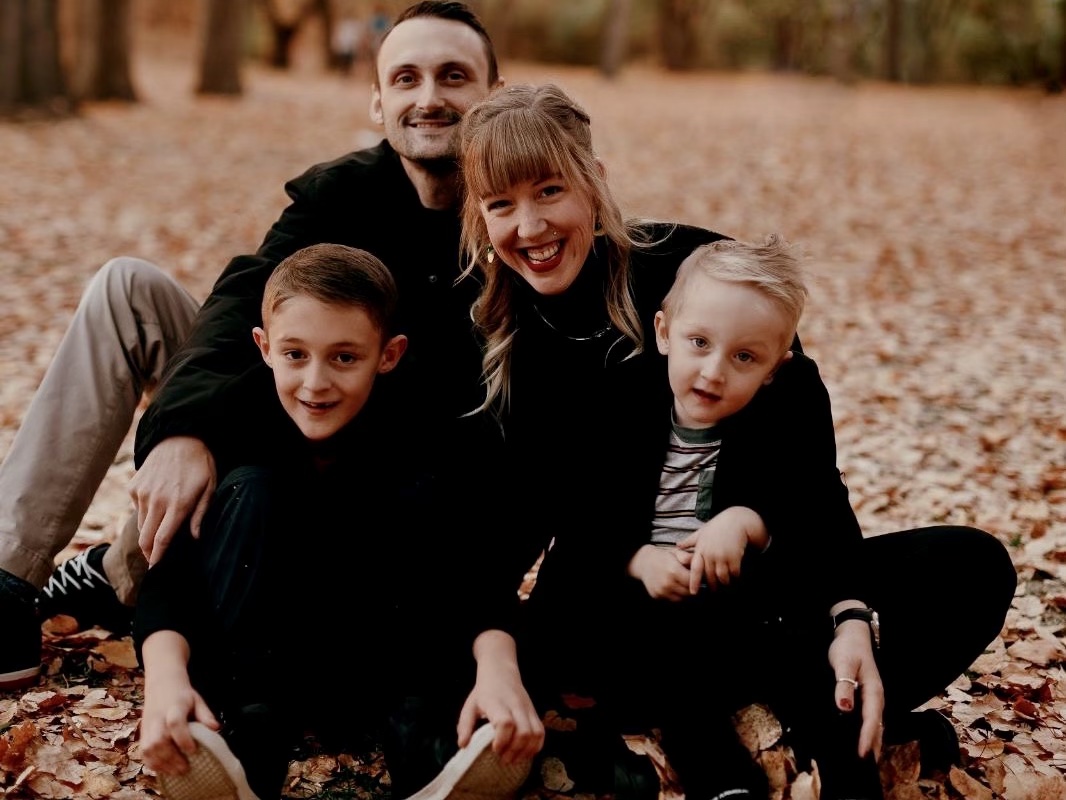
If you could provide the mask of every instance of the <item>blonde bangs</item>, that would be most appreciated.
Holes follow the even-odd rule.
[[[571,182],[577,182],[565,142],[558,127],[545,120],[543,116],[526,109],[513,109],[487,120],[467,143],[463,158],[466,187],[473,197],[480,198],[503,194],[519,183],[540,181],[553,176],[560,176]]]

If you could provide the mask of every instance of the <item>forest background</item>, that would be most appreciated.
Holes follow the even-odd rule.
[[[510,83],[558,81],[591,111],[597,149],[627,212],[700,224],[746,239],[777,230],[809,252],[813,292],[801,333],[833,396],[840,460],[866,535],[933,523],[976,524],[1009,545],[1020,586],[1003,631],[973,667],[930,705],[949,716],[963,743],[963,765],[946,775],[922,776],[912,747],[886,753],[882,770],[892,799],[1059,800],[1066,796],[1066,366],[1066,101],[1061,90],[1062,2],[770,2],[629,2],[622,57],[611,63],[615,3],[486,2],[476,4],[505,47],[502,72]],[[4,0],[0,5],[0,169],[6,196],[0,207],[0,456],[5,454],[88,279],[110,256],[135,254],[163,265],[201,300],[231,255],[253,251],[286,202],[281,185],[311,164],[377,141],[382,132],[368,124],[368,47],[346,71],[335,47],[335,25],[350,14],[368,23],[373,4],[133,0]],[[29,691],[0,695],[0,789],[6,798],[149,797],[156,785],[139,761],[136,734],[142,683],[126,639],[57,619],[47,627],[47,675]],[[287,797],[367,797],[388,792],[387,776],[377,755],[308,751],[289,774]],[[114,535],[129,509],[130,449],[127,441],[65,556]],[[812,776],[797,773],[772,721],[755,713],[739,720],[747,742],[773,775],[778,798],[809,800],[817,786]],[[888,9],[903,9],[899,75],[890,77]],[[685,68],[671,62],[669,24],[699,46]],[[338,619],[338,637],[374,642],[373,620]],[[56,83],[42,82],[32,58],[51,36]],[[321,702],[349,687],[340,662],[328,666]],[[565,771],[548,769],[540,797],[566,795]],[[12,68],[12,24],[23,58]],[[299,647],[298,630],[278,634]]]

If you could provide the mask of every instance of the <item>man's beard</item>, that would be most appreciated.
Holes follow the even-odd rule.
[[[455,171],[458,163],[459,141],[458,124],[462,115],[452,109],[445,109],[431,114],[422,114],[412,113],[402,120],[395,142],[390,142],[400,155],[427,170],[435,173]],[[416,129],[408,125],[419,120],[450,122],[452,126],[446,141],[435,142],[431,146],[419,136]],[[434,152],[426,153],[431,147]]]
[[[438,157],[408,158],[428,173],[441,176],[454,174],[458,171],[459,165],[457,155],[451,154]]]

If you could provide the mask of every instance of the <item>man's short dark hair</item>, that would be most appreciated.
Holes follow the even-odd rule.
[[[422,0],[409,6],[398,15],[382,39],[386,38],[393,28],[405,21],[421,17],[427,17],[455,21],[467,26],[477,33],[484,43],[488,65],[488,82],[491,87],[499,81],[498,63],[493,43],[485,27],[479,18],[469,6],[458,0]]]

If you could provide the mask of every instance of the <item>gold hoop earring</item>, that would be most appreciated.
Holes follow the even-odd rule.
[[[597,217],[594,224],[593,233],[594,236],[603,236],[606,232],[598,216]]]
[[[485,258],[488,264],[492,264],[495,260],[495,250],[490,244],[486,249],[485,254]]]

